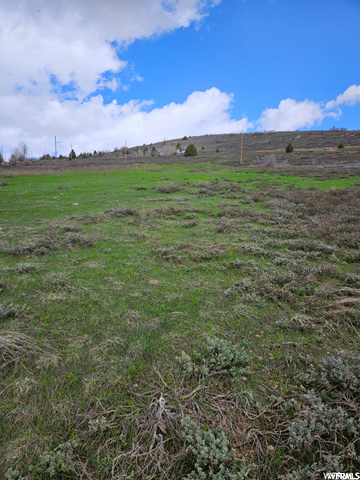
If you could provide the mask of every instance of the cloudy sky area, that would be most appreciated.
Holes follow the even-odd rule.
[[[7,154],[22,141],[26,141],[34,157],[54,152],[54,134],[58,140],[58,152],[67,155],[72,145],[77,153],[98,150],[112,150],[125,144],[132,146],[190,135],[271,130],[327,129],[333,126],[360,129],[360,0],[354,0],[145,0],[0,0],[0,148]]]

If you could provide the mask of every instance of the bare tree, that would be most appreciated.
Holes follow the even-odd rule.
[[[13,150],[12,155],[15,156],[17,161],[21,162],[25,160],[26,160],[30,150],[29,149],[28,145],[23,141],[21,141],[18,146]]]

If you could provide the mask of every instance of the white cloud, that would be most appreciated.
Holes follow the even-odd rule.
[[[158,35],[182,27],[187,27],[190,23],[201,19],[209,2],[205,0],[121,0],[59,0],[55,1],[43,0],[14,0],[0,3],[0,47],[1,69],[8,74],[0,76],[0,90],[2,94],[10,94],[20,90],[32,94],[51,91],[53,86],[51,82],[55,78],[59,85],[73,84],[80,99],[94,91],[104,72],[119,73],[126,65],[117,55],[116,44],[127,45],[136,39]]]
[[[326,104],[326,108],[330,109],[336,106],[345,105],[353,106],[358,103],[360,103],[360,85],[353,85],[348,88],[342,94],[338,95],[336,99],[331,101]]]
[[[232,120],[229,113],[233,99],[232,95],[219,91],[216,87],[203,92],[194,92],[182,103],[172,103],[161,108],[152,108],[152,101],[132,101],[120,106],[115,100],[105,106],[101,95],[96,96],[85,102],[50,100],[45,97],[28,97],[17,95],[2,97],[0,102],[8,113],[6,120],[0,117],[0,138],[6,138],[8,151],[22,140],[27,142],[34,155],[40,155],[53,152],[54,134],[61,143],[58,153],[69,154],[71,143],[77,152],[109,149],[123,145],[126,139],[128,146],[137,145],[190,135],[238,132],[251,128],[252,124],[245,118],[238,120]]]
[[[263,111],[258,122],[258,130],[271,130],[280,131],[295,130],[306,127],[311,128],[314,124],[319,123],[327,116],[336,116],[334,112],[325,112],[321,104],[310,100],[306,100],[297,102],[296,100],[290,98],[280,101],[278,108],[268,108]]]

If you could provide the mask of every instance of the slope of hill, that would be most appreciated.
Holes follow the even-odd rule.
[[[40,160],[36,165],[21,168],[31,170],[40,167],[53,169],[57,168],[69,171],[79,169],[113,169],[123,165],[161,163],[169,164],[184,163],[214,163],[234,165],[240,165],[241,153],[244,167],[256,167],[299,168],[303,167],[320,168],[328,167],[333,168],[360,168],[360,131],[331,130],[326,131],[266,132],[239,134],[205,135],[193,137],[185,137],[129,148],[125,155],[125,149],[117,149],[112,152],[100,152],[96,154],[82,153],[76,158],[70,161],[66,159],[61,159]],[[191,142],[197,147],[198,157],[185,157],[181,154],[175,152],[179,143],[183,151]],[[295,150],[291,153],[285,153],[288,142],[292,144]],[[152,157],[151,152],[155,146],[156,152]],[[342,144],[344,148],[337,148]]]

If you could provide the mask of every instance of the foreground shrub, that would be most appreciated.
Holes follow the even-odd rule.
[[[229,447],[229,442],[225,434],[222,430],[203,430],[194,422],[186,416],[181,423],[184,429],[184,437],[189,446],[191,453],[190,460],[193,464],[191,473],[182,478],[185,480],[243,480],[245,477],[243,472],[234,472],[233,458],[234,452]]]
[[[226,340],[218,338],[208,338],[204,354],[196,355],[201,358],[197,361],[193,362],[190,356],[184,352],[181,357],[175,357],[181,363],[185,377],[189,378],[198,374],[206,376],[214,372],[233,375],[239,375],[247,373],[247,366],[249,362],[249,358],[243,348],[239,344],[234,345],[230,342]]]
[[[335,389],[341,392],[349,391],[360,392],[360,355],[356,355],[349,352],[335,350],[334,354],[329,354],[321,360],[317,366],[315,366],[310,362],[308,373],[303,378],[304,383],[327,389]]]

